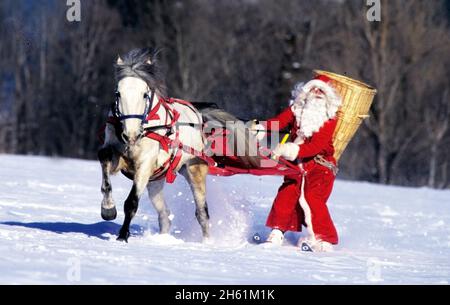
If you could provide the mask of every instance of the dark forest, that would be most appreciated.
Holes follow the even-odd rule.
[[[160,49],[159,57],[164,69],[169,95],[192,101],[215,103],[242,119],[263,119],[274,115],[287,106],[291,90],[295,83],[309,80],[315,68],[347,75],[376,87],[378,91],[368,119],[362,125],[341,159],[339,178],[409,186],[450,187],[450,54],[449,1],[405,1],[397,0],[381,1],[381,22],[371,22],[365,17],[369,6],[362,0],[335,1],[327,0],[305,1],[279,0],[199,0],[169,1],[105,0],[81,1],[81,22],[68,22],[66,1],[46,0],[39,1],[1,0],[0,5],[0,153],[42,155],[94,159],[100,143],[97,134],[104,122],[109,108],[114,99],[115,86],[113,64],[118,55],[135,48],[150,47]]]

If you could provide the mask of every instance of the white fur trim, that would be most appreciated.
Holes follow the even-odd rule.
[[[311,210],[308,203],[307,202],[305,196],[304,188],[305,182],[305,175],[303,175],[302,178],[301,191],[301,195],[299,201],[299,203],[305,215],[305,224],[306,222],[308,232],[310,236],[308,237],[312,240],[315,241],[315,236],[313,228],[312,219],[312,215]]]

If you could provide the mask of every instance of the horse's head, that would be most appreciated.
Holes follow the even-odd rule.
[[[136,49],[126,54],[123,58],[119,57],[115,65],[115,72],[117,84],[116,99],[114,107],[114,115],[122,122],[123,128],[122,138],[128,145],[133,145],[143,136],[143,125],[148,114],[157,102],[160,96],[165,96],[165,87],[162,75],[156,60],[156,52],[153,52],[148,49]]]

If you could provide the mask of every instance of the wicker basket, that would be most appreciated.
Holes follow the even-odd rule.
[[[334,158],[338,161],[346,147],[356,132],[363,120],[369,117],[368,113],[377,91],[376,89],[366,84],[338,74],[319,70],[314,70],[315,75],[325,75],[331,79],[331,85],[335,88],[342,98],[342,104],[337,114],[338,120],[336,129],[334,135],[333,142],[335,150]]]

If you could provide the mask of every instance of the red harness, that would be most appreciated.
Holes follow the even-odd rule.
[[[194,112],[195,110],[193,105],[187,101],[173,98],[159,98],[158,102],[149,113],[146,118],[146,121],[152,121],[161,119],[158,113],[161,107],[164,108],[166,115],[163,125],[147,128],[145,132],[144,136],[155,141],[159,142],[162,149],[168,153],[172,149],[173,151],[170,157],[165,161],[163,165],[156,170],[150,180],[157,180],[165,177],[168,183],[173,183],[176,178],[176,170],[181,160],[183,151],[189,154],[197,156],[207,162],[209,167],[215,166],[215,161],[204,153],[181,143],[179,139],[179,130],[177,129],[175,133],[175,138],[171,140],[170,136],[174,126],[177,124],[180,114],[172,105],[176,103],[190,107]],[[107,121],[115,127],[116,133],[120,135],[122,127],[119,120],[114,117],[109,117]],[[168,132],[164,135],[162,135],[154,131],[156,129],[160,129],[162,128],[167,129]]]
[[[266,150],[268,156],[260,156],[267,161],[273,162],[273,166],[256,169],[243,169],[232,165],[232,163],[221,167],[217,167],[217,162],[210,156],[189,146],[184,145],[179,139],[179,129],[176,130],[174,139],[169,138],[172,134],[173,128],[178,122],[180,115],[178,111],[174,109],[173,104],[178,103],[189,107],[195,112],[195,107],[187,101],[173,98],[160,98],[158,102],[149,113],[146,118],[146,121],[152,121],[161,119],[158,113],[162,106],[165,110],[166,116],[163,125],[146,128],[144,136],[158,142],[163,150],[168,153],[173,150],[170,157],[165,161],[163,165],[156,170],[150,180],[157,180],[165,178],[168,183],[173,183],[176,178],[176,170],[181,160],[183,151],[191,155],[197,156],[206,162],[209,167],[209,174],[221,176],[228,176],[236,174],[269,175],[280,175],[299,174],[304,172],[299,167],[281,158],[278,161],[270,160],[270,151]],[[114,126],[118,139],[121,139],[122,126],[119,120],[112,116],[106,121]],[[165,128],[168,132],[164,135],[158,134],[155,130]],[[226,157],[232,160],[234,157]]]

